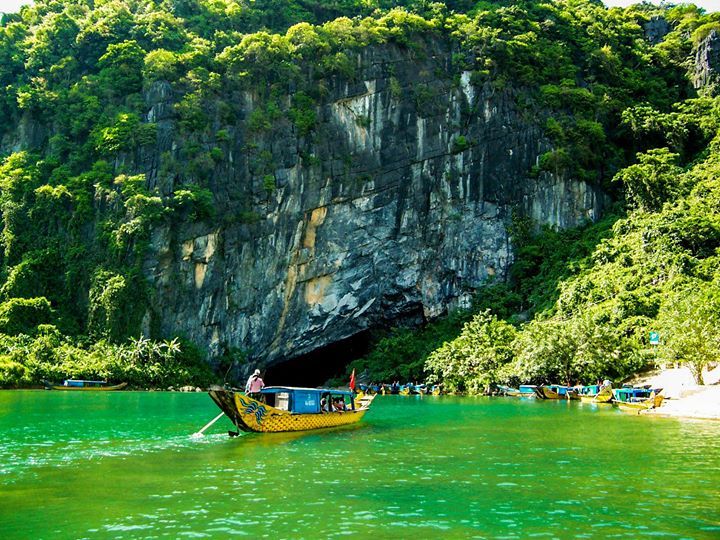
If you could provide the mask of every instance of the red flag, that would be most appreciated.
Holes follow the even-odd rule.
[[[349,388],[354,391],[355,387],[355,369],[353,369],[350,379]]]

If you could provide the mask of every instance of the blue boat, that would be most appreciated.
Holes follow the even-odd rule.
[[[502,385],[498,385],[498,389],[501,394],[505,396],[516,397],[535,397],[534,385],[522,385],[518,388],[515,388]]]
[[[664,395],[661,395],[662,389],[658,389],[631,387],[624,387],[613,390],[613,404],[622,409],[630,410],[640,412],[640,411],[659,407],[664,399]]]

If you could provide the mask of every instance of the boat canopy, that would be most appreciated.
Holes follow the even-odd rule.
[[[346,390],[319,388],[278,387],[273,386],[261,389],[261,394],[268,395],[274,395],[274,406],[282,410],[286,410],[295,413],[321,413],[322,398],[329,396],[333,398],[342,398],[351,409],[354,410],[353,392]]]
[[[584,395],[595,395],[599,393],[600,389],[600,385],[589,385],[587,386],[583,386],[579,388],[579,394]]]
[[[615,399],[622,401],[632,401],[640,399],[646,399],[650,397],[652,390],[643,388],[631,388],[623,387],[625,388],[615,389],[613,391]]]
[[[295,391],[314,392],[320,394],[331,394],[335,396],[354,396],[353,392],[349,390],[338,389],[320,388],[287,387],[273,386],[262,388],[261,393],[266,394],[273,394],[283,392],[297,392]]]

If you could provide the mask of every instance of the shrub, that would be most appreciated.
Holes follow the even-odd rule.
[[[49,301],[44,297],[39,297],[35,298],[11,298],[0,305],[0,333],[11,335],[26,334],[33,334],[36,332],[38,325],[51,323],[53,319],[53,311]]]

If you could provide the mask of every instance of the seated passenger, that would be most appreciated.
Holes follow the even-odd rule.
[[[324,394],[321,400],[321,408],[322,412],[330,412],[334,410],[334,403],[330,395],[328,394]]]
[[[339,411],[341,412],[346,410],[345,404],[343,399],[341,398],[336,398],[333,403],[333,407],[335,411]]]

